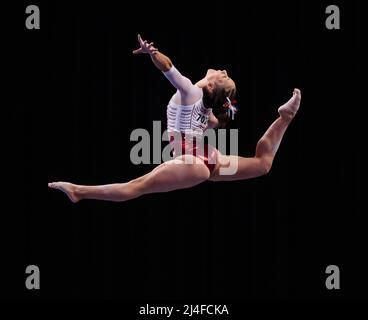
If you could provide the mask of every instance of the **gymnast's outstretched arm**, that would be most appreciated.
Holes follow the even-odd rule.
[[[140,47],[132,52],[135,54],[149,54],[154,64],[159,70],[163,72],[166,77],[171,83],[180,93],[183,98],[184,98],[193,93],[193,91],[197,91],[192,82],[186,77],[181,74],[175,67],[170,59],[165,55],[161,53],[158,49],[153,46],[153,42],[149,43],[145,40],[142,39],[140,35],[138,35],[138,40]]]

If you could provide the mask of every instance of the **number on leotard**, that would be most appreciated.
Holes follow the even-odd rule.
[[[207,119],[205,115],[201,114],[199,114],[197,120],[198,122],[199,120],[202,124],[206,124],[207,123]]]

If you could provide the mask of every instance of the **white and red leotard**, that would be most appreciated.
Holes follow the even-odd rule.
[[[212,112],[212,108],[205,108],[203,101],[203,90],[194,84],[187,78],[181,75],[177,69],[173,66],[170,70],[164,73],[167,78],[178,90],[168,103],[167,110],[167,126],[171,144],[174,150],[174,155],[185,154],[191,154],[203,160],[205,164],[211,172],[214,170],[217,157],[217,150],[206,143],[198,143],[202,140],[204,133],[208,126],[208,120]],[[195,102],[189,105],[182,105],[173,101],[180,101],[183,94],[185,94],[187,99]]]

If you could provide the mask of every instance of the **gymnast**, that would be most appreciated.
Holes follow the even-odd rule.
[[[233,155],[223,155],[214,147],[207,143],[198,143],[204,135],[206,130],[217,127],[224,128],[237,111],[234,101],[236,90],[235,82],[229,76],[226,70],[219,70],[209,69],[203,79],[194,84],[177,70],[170,59],[159,51],[155,46],[153,42],[149,43],[138,35],[139,48],[133,51],[133,55],[144,54],[149,55],[153,63],[171,83],[176,90],[167,107],[167,129],[173,152],[173,158],[157,166],[150,172],[142,176],[127,182],[94,186],[79,185],[66,182],[54,182],[47,184],[51,188],[63,191],[73,203],[83,199],[93,199],[111,201],[125,201],[139,197],[146,194],[172,191],[179,189],[189,188],[208,180],[213,181],[224,181],[243,180],[257,177],[267,174],[270,170],[274,159],[285,132],[298,110],[301,99],[301,93],[299,89],[294,89],[292,97],[284,104],[278,108],[278,117],[271,125],[258,142],[256,147],[255,156],[250,158]],[[232,166],[236,168],[233,174],[224,174],[224,170]]]

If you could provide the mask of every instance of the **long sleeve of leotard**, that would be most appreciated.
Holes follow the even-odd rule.
[[[193,86],[192,82],[187,78],[180,73],[175,67],[176,66],[172,66],[168,71],[162,73],[165,75],[165,76],[171,83],[175,88],[179,90],[182,95],[184,95],[188,94],[191,90]]]

